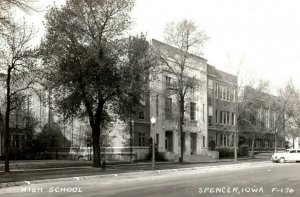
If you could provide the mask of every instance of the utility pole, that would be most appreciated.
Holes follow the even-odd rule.
[[[152,168],[155,168],[155,141],[154,143],[155,139],[155,127],[156,119],[153,115],[151,119],[152,131]]]
[[[71,125],[71,147],[73,147],[73,116],[72,118],[71,122],[72,120]]]

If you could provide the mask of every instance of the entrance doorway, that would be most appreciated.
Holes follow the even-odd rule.
[[[173,152],[173,131],[166,131],[165,134],[165,149],[169,152]]]
[[[191,135],[191,153],[192,155],[197,153],[197,133],[191,133],[190,137]]]

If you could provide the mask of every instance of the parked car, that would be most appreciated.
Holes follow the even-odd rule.
[[[277,162],[284,163],[286,161],[296,161],[296,162],[300,161],[300,150],[296,149],[288,149],[284,152],[282,152],[274,153],[271,158],[271,159],[273,162]]]

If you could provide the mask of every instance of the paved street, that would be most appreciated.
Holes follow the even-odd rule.
[[[127,197],[142,196],[235,196],[300,196],[300,165],[297,163],[288,163],[282,164],[267,162],[242,163],[238,164],[215,166],[207,166],[207,168],[200,168],[195,170],[169,171],[163,171],[159,174],[135,175],[124,175],[113,177],[105,177],[100,178],[96,176],[83,179],[65,182],[63,181],[54,181],[47,183],[35,184],[30,184],[26,186],[9,187],[1,190],[0,196],[119,196]]]

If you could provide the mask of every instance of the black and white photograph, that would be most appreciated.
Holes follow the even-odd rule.
[[[300,2],[296,0],[0,0],[0,197],[62,197],[66,196],[103,197],[247,197],[296,197],[300,195]]]

